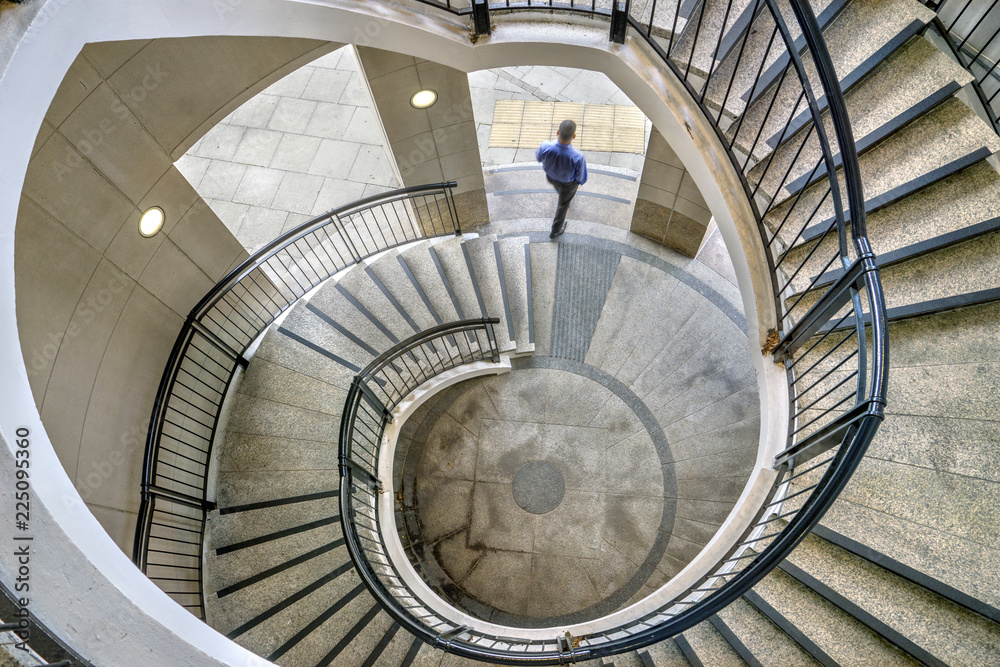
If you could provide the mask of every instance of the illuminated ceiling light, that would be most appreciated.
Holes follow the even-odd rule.
[[[411,106],[418,109],[425,109],[430,107],[435,104],[438,99],[438,94],[432,90],[427,89],[416,92],[410,99]]]
[[[163,225],[165,217],[162,209],[158,207],[151,207],[144,212],[141,217],[139,223],[139,230],[141,235],[145,237],[151,237],[158,233]]]

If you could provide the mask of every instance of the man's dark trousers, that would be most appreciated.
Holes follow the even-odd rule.
[[[558,203],[556,213],[553,221],[552,232],[553,237],[563,232],[565,225],[565,220],[569,205],[576,193],[579,186],[575,181],[565,183],[557,181],[546,175],[547,180],[554,186],[558,194]]]

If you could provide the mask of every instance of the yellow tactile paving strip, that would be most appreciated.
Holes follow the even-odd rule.
[[[553,140],[556,136],[559,124],[567,118],[577,122],[577,136],[573,144],[580,150],[611,152],[643,153],[645,149],[645,117],[639,109],[633,106],[513,100],[498,100],[495,106],[489,146],[503,148],[536,148],[541,142]]]

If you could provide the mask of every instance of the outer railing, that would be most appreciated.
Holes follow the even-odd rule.
[[[995,131],[1000,132],[1000,41],[1000,2],[993,0],[924,0],[926,5],[938,13],[931,25],[945,40],[954,58],[975,76],[972,86]]]
[[[215,506],[207,494],[207,478],[221,407],[234,374],[248,363],[243,355],[260,334],[298,299],[332,275],[378,252],[420,239],[461,233],[452,193],[455,182],[400,189],[366,198],[320,215],[274,240],[224,277],[191,311],[175,342],[157,392],[148,432],[142,478],[142,493],[133,551],[133,562],[176,601],[204,620],[204,593],[202,585],[202,559],[206,513]]]
[[[462,616],[435,612],[400,580],[394,565],[386,559],[375,511],[378,486],[374,476],[377,455],[365,466],[343,465],[367,481],[343,488],[361,489],[355,506],[371,522],[361,528],[351,552],[373,594],[396,620],[412,633],[446,651],[481,660],[514,664],[563,664],[637,649],[674,635],[705,620],[747,591],[783,560],[829,509],[861,460],[882,419],[886,401],[888,353],[884,300],[874,255],[867,239],[863,190],[854,139],[839,83],[819,25],[806,0],[638,0],[634,2],[483,2],[426,0],[426,4],[460,15],[472,15],[475,32],[482,35],[491,31],[490,12],[527,10],[566,11],[610,17],[611,39],[622,44],[629,35],[644,39],[685,86],[692,100],[712,123],[735,168],[754,213],[770,268],[778,321],[763,353],[785,367],[791,394],[787,446],[773,461],[773,481],[741,536],[697,580],[650,611],[618,614],[591,622],[577,636],[506,628],[488,632],[454,620]],[[372,448],[385,427],[373,402]],[[354,400],[364,406],[360,388]]]

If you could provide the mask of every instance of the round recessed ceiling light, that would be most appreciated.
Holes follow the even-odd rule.
[[[435,104],[438,99],[438,94],[432,90],[426,89],[416,92],[410,99],[411,106],[418,109],[425,109]]]
[[[151,237],[160,231],[163,225],[165,217],[162,209],[158,207],[151,207],[144,212],[141,217],[139,223],[139,230],[141,235],[145,237]]]

